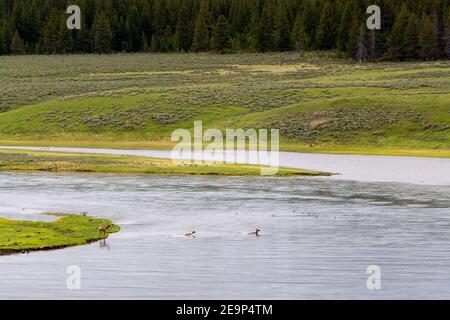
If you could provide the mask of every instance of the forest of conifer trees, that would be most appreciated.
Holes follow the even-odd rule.
[[[0,54],[57,54],[80,53],[143,52],[260,52],[285,51],[335,50],[346,56],[361,60],[431,60],[450,57],[450,0],[72,0],[0,0]],[[374,32],[366,29],[367,7],[373,4],[380,6],[382,13],[382,29]],[[66,7],[74,4],[79,5],[82,13],[82,30],[69,30],[66,26]]]

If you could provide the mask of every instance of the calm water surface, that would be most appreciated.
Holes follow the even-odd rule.
[[[96,244],[57,251],[0,257],[0,298],[18,299],[23,298],[61,298],[104,299],[108,298],[235,299],[288,299],[335,298],[339,299],[432,298],[450,298],[450,183],[399,183],[346,180],[342,178],[295,178],[143,176],[28,174],[0,173],[0,214],[31,219],[39,211],[74,212],[89,211],[92,215],[108,217],[122,226],[122,231],[108,239],[106,248]],[[66,267],[77,264],[82,269],[82,289],[76,292],[66,289]],[[366,270],[369,265],[378,265],[382,271],[382,290],[371,291],[366,288]],[[177,235],[195,229],[198,233],[198,238],[190,239]],[[258,226],[262,230],[262,236],[257,238],[245,234]]]

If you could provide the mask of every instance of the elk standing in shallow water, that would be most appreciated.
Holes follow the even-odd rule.
[[[111,227],[111,225],[109,225],[105,227],[99,227],[99,233],[104,236],[106,236],[108,232],[108,231]]]

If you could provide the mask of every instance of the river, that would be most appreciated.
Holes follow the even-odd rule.
[[[325,299],[450,298],[450,191],[448,159],[352,156],[302,155],[304,161],[293,163],[291,153],[280,155],[281,164],[343,173],[334,177],[293,177],[287,178],[249,177],[153,176],[94,174],[0,173],[0,216],[31,218],[38,212],[88,212],[93,215],[111,218],[123,231],[110,237],[104,246],[98,243],[56,251],[0,257],[0,298],[61,299],[120,299]],[[71,264],[81,267],[81,290],[70,290],[66,287],[67,269]],[[367,268],[374,265],[381,269],[381,290],[367,289]],[[157,152],[129,150],[113,152],[155,156]],[[196,229],[198,236],[192,239],[178,235]],[[262,230],[260,237],[246,235],[256,227]]]

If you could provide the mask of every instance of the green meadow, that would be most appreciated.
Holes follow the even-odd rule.
[[[4,255],[34,251],[59,249],[74,246],[87,244],[96,241],[106,239],[110,233],[115,233],[121,229],[117,226],[112,224],[111,220],[91,217],[84,215],[48,214],[56,217],[56,221],[48,222],[16,221],[0,218],[0,255]],[[102,234],[98,229],[110,226],[106,234]]]
[[[202,162],[198,164],[188,161],[174,162],[168,159],[158,159],[143,157],[100,155],[34,151],[10,150],[0,150],[0,172],[48,172],[59,173],[68,172],[91,173],[139,174],[178,175],[211,175],[234,176],[258,176],[262,173],[261,169],[265,167],[254,165],[235,165],[215,163],[208,163]],[[275,176],[314,176],[331,175],[328,173],[301,169],[279,168]]]
[[[450,157],[450,61],[393,63],[389,62],[358,64],[329,53],[287,53],[218,55],[208,54],[140,54],[1,57],[0,63],[0,145],[77,146],[123,148],[170,148],[173,144],[170,140],[171,132],[178,128],[192,128],[195,120],[202,120],[204,128],[256,128],[279,129],[281,134],[281,149],[293,151],[411,155]]]

